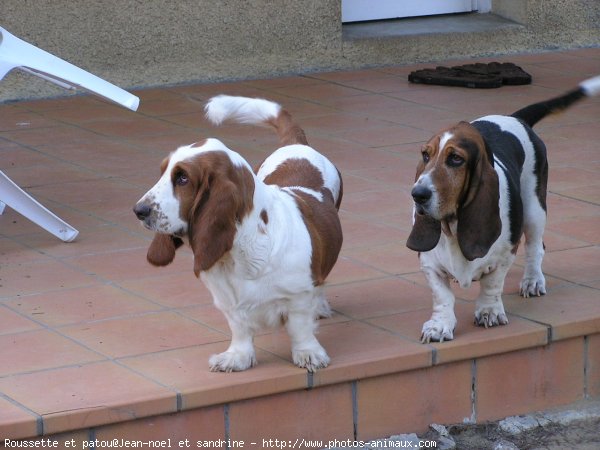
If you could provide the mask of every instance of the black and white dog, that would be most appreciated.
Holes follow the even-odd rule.
[[[414,201],[414,224],[406,246],[420,253],[420,263],[433,292],[433,316],[422,326],[422,342],[452,340],[456,322],[454,308],[455,298],[449,282],[454,278],[464,289],[476,280],[480,280],[480,293],[476,301],[475,323],[486,327],[508,323],[501,297],[506,275],[513,262],[521,236],[525,234],[525,252],[526,264],[519,292],[524,297],[546,294],[542,263],[544,253],[543,234],[546,221],[546,194],[548,170],[545,145],[531,128],[548,114],[565,109],[582,98],[600,94],[600,75],[583,82],[574,90],[556,98],[531,105],[508,116],[494,115],[483,117],[470,123],[461,122],[435,135],[422,149],[412,193]]]

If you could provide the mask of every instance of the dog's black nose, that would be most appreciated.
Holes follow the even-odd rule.
[[[139,220],[143,220],[147,218],[151,214],[152,208],[151,206],[145,203],[139,203],[134,206],[133,210]]]
[[[432,191],[428,188],[421,185],[417,185],[412,189],[411,194],[415,202],[420,205],[424,205],[428,201],[430,200],[432,195]]]

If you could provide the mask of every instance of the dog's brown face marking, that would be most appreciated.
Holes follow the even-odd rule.
[[[471,176],[474,166],[480,162],[481,152],[485,151],[485,146],[479,133],[469,124],[464,121],[455,126],[439,133],[430,139],[423,147],[421,151],[421,160],[418,164],[415,181],[426,175],[434,193],[434,201],[427,212],[436,219],[441,220],[454,218],[459,207],[469,198],[468,193]]]
[[[456,221],[456,234],[462,254],[470,261],[486,254],[501,232],[501,222],[499,212],[499,190],[498,177],[494,169],[492,158],[480,133],[469,123],[461,122],[455,126],[436,135],[422,149],[422,160],[417,167],[417,177],[412,193],[415,203],[416,216],[412,231],[407,242],[408,247],[417,251],[429,251],[437,245],[442,230],[448,236],[454,233],[451,224]]]

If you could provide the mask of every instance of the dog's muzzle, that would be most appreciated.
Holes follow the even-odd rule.
[[[146,202],[140,201],[134,206],[133,211],[138,219],[141,221],[144,227],[150,230],[154,230],[156,223],[156,217],[157,215],[152,206],[152,205]]]
[[[426,207],[432,196],[432,191],[428,188],[422,185],[415,185],[412,190],[411,194],[415,203],[415,207],[418,214],[426,214]]]
[[[144,221],[148,218],[149,218],[152,212],[152,207],[149,205],[145,203],[139,202],[141,203],[137,203],[134,207],[133,210],[137,217],[140,221]]]

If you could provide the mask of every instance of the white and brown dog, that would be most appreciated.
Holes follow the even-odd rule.
[[[470,123],[462,122],[435,135],[423,146],[412,192],[414,225],[407,242],[408,248],[420,252],[420,265],[433,292],[433,314],[422,327],[421,342],[452,340],[456,322],[454,310],[455,297],[449,285],[452,278],[463,288],[469,287],[473,281],[480,280],[480,292],[476,301],[475,324],[487,327],[508,323],[501,296],[506,275],[513,262],[521,236],[525,235],[525,269],[520,285],[520,294],[524,297],[546,294],[542,263],[544,254],[543,233],[546,221],[546,193],[548,169],[545,146],[531,127],[550,113],[562,110],[584,97],[600,94],[600,76],[581,82],[578,88],[562,96],[526,107],[509,116],[495,115],[483,117]]]
[[[147,254],[150,263],[160,266],[169,264],[174,258],[176,248],[185,243],[190,244],[194,257],[194,273],[201,278],[212,294],[215,306],[225,314],[232,334],[228,351],[212,356],[208,362],[212,371],[242,371],[256,364],[253,336],[261,329],[284,324],[290,336],[294,363],[311,371],[326,367],[331,359],[315,337],[316,318],[330,313],[323,288],[324,281],[336,262],[342,243],[342,232],[337,210],[342,198],[342,180],[339,172],[329,160],[309,146],[303,131],[278,104],[262,99],[225,96],[211,98],[206,107],[207,118],[217,125],[227,120],[250,124],[268,124],[275,128],[282,146],[266,159],[255,174],[245,159],[216,139],[178,148],[162,162],[160,180],[135,204],[134,211],[145,227],[156,232]]]

